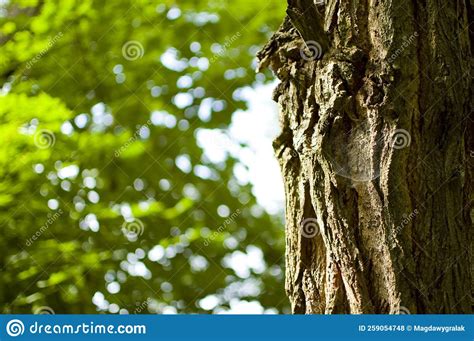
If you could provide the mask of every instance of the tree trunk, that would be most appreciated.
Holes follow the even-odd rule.
[[[294,313],[472,313],[472,264],[472,156],[471,76],[472,50],[469,23],[472,17],[470,0],[325,0],[289,0],[286,20],[259,54],[260,68],[269,66],[281,81],[273,94],[280,107],[281,134],[275,139],[274,146],[284,177],[286,196],[286,288]]]

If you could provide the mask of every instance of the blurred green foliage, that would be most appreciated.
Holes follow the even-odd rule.
[[[0,313],[32,313],[45,306],[59,313],[126,312],[130,313],[203,312],[222,311],[238,300],[259,301],[263,308],[286,313],[288,304],[283,289],[284,240],[281,219],[265,213],[252,196],[250,185],[237,181],[233,169],[240,162],[230,157],[216,164],[207,159],[195,138],[199,129],[227,129],[233,112],[247,105],[239,96],[238,88],[270,81],[270,75],[255,74],[255,54],[283,18],[283,2],[241,0],[117,1],[66,0],[62,1],[0,1],[0,137],[2,145],[0,152]],[[265,267],[257,261],[262,253]],[[240,263],[240,270],[235,270],[234,262]],[[251,259],[250,266],[241,260]]]

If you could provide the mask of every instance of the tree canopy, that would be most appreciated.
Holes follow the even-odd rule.
[[[281,219],[266,213],[252,196],[251,185],[236,178],[235,167],[241,166],[235,157],[228,154],[222,162],[212,162],[204,153],[197,138],[204,129],[219,129],[225,132],[235,111],[246,106],[240,90],[244,86],[262,84],[272,79],[270,74],[255,73],[255,54],[283,18],[284,4],[280,1],[219,0],[153,1],[32,0],[28,1],[5,1],[0,4],[0,135],[3,146],[0,151],[0,249],[0,305],[2,313],[30,313],[47,306],[57,313],[93,313],[98,311],[116,313],[223,312],[238,300],[257,301],[268,312],[286,312],[288,305],[283,289],[284,235]]]

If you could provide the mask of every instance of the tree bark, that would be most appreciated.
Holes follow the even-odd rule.
[[[472,54],[470,23],[472,19],[470,0],[327,0],[325,4],[315,0],[289,0],[286,20],[258,56],[261,68],[269,66],[281,81],[273,94],[280,107],[281,133],[273,143],[284,179],[286,195],[286,288],[294,313],[472,313],[473,268],[472,251],[472,175],[473,149],[471,132],[473,127],[471,70]]]

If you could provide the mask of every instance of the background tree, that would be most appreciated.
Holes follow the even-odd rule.
[[[259,55],[261,67],[270,66],[281,81],[274,95],[281,107],[282,134],[273,143],[285,180],[287,252],[286,288],[294,313],[472,313],[472,301],[472,191],[472,101],[471,64],[472,12],[469,0],[443,1],[436,0],[338,1],[289,0],[286,21]]]
[[[240,162],[229,154],[221,163],[214,163],[206,157],[196,137],[205,129],[226,129],[234,112],[247,106],[237,90],[247,85],[260,84],[271,79],[254,73],[256,52],[277,26],[284,8],[278,2],[262,3],[244,0],[234,1],[72,1],[2,1],[0,8],[0,134],[3,147],[0,152],[0,312],[5,313],[55,312],[62,313],[216,312],[226,310],[236,301],[258,301],[264,310],[286,312],[287,302],[283,288],[283,235],[280,218],[268,215],[254,200],[249,184],[239,183],[233,172]],[[262,258],[263,263],[236,272],[230,260],[232,256]]]

